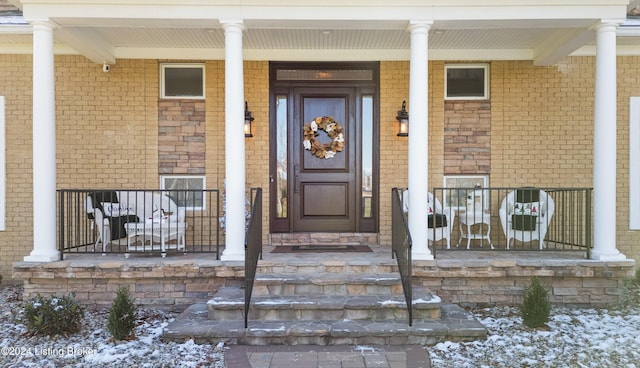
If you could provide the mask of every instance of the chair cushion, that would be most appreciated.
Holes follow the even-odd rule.
[[[529,215],[521,214],[517,215],[515,213],[512,217],[512,230],[529,231],[536,231],[537,216],[533,215]]]
[[[102,210],[101,203],[105,202],[114,203],[118,203],[118,197],[116,191],[96,191],[90,192],[87,195],[91,202],[92,207]],[[94,220],[94,216],[93,211],[87,214],[87,215],[90,220]]]
[[[110,217],[118,217],[123,216],[136,215],[135,211],[131,208],[126,205],[127,204],[119,203],[101,202],[101,206],[103,210],[105,216]]]
[[[446,215],[442,214],[429,214],[428,217],[428,228],[434,228],[434,223],[436,228],[443,227],[447,226],[447,219]]]
[[[108,217],[110,227],[111,239],[113,240],[122,238],[128,235],[127,234],[125,224],[130,222],[134,223],[139,222],[138,216],[132,215],[124,215],[120,216]]]
[[[535,202],[539,202],[540,193],[540,189],[517,189],[516,191],[516,195],[515,202],[526,203]]]
[[[540,211],[540,202],[516,202],[514,205],[513,215],[528,215],[535,216],[539,215]]]

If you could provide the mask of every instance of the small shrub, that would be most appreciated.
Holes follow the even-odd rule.
[[[114,338],[118,340],[123,340],[133,335],[133,332],[136,326],[137,312],[137,308],[131,295],[128,287],[120,287],[117,291],[116,298],[109,312],[107,328]]]
[[[544,326],[549,320],[551,309],[551,304],[549,300],[548,290],[538,278],[534,277],[530,285],[524,292],[521,310],[523,321],[528,327],[535,328]]]
[[[78,302],[72,294],[60,297],[54,295],[47,298],[37,294],[34,298],[26,302],[24,306],[24,316],[23,318],[29,332],[35,335],[47,335],[51,336],[58,335],[67,335],[79,331],[84,313]]]

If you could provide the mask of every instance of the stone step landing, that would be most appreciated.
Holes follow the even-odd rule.
[[[256,276],[253,289],[253,296],[280,295],[298,295],[313,294],[336,295],[403,295],[401,280],[399,274],[395,273],[314,273],[304,274],[298,273],[268,274],[260,274]]]
[[[244,329],[244,320],[212,320],[208,318],[208,308],[206,303],[199,303],[191,306],[175,319],[164,331],[162,340],[181,342],[192,337],[197,343],[225,341],[230,344],[257,345],[414,345],[431,345],[444,341],[471,341],[485,338],[487,330],[468,313],[455,304],[445,304],[441,306],[441,319],[416,319],[410,327],[407,320],[373,321],[369,320],[291,321],[249,321],[248,328]]]
[[[301,294],[297,295],[253,295],[249,312],[249,321],[320,321],[364,320],[375,321],[408,320],[408,313],[403,294],[340,295],[324,294]],[[244,290],[237,288],[223,288],[207,303],[208,309],[208,317],[213,320],[244,320]],[[427,291],[414,289],[413,308],[413,318],[418,319],[438,319],[440,315],[441,299]]]
[[[366,245],[379,244],[379,235],[376,233],[353,233],[345,232],[341,233],[313,232],[308,232],[304,233],[275,233],[269,234],[269,242],[271,246],[286,245]]]

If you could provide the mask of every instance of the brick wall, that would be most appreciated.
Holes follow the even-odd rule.
[[[380,62],[380,144],[379,148],[380,160],[380,178],[379,187],[380,199],[379,204],[380,244],[391,244],[391,187],[406,187],[408,170],[407,162],[408,138],[396,136],[398,130],[396,117],[397,113],[401,109],[403,100],[407,100],[407,109],[410,113],[408,88],[409,80],[409,63],[402,61],[395,61],[391,62]]]
[[[31,73],[25,73],[23,68],[32,66],[32,60],[30,55],[0,55],[0,95],[5,96],[6,182],[6,203],[0,205],[5,206],[6,214],[6,231],[0,231],[0,274],[5,282],[11,281],[12,265],[14,261],[20,261],[33,249],[32,210],[33,206],[32,165],[32,90]]]
[[[629,223],[628,219],[629,207],[629,104],[629,97],[640,97],[640,56],[626,56],[617,58],[618,77],[617,84],[618,91],[617,98],[618,103],[617,118],[617,182],[616,199],[617,213],[621,214],[617,221],[617,242],[619,250],[624,254],[638,261],[640,260],[640,231],[629,231]],[[583,62],[579,65],[593,62],[593,60],[585,60],[588,58],[579,58]],[[564,68],[570,68],[572,64],[566,64]],[[591,168],[590,163],[586,168]]]
[[[244,65],[245,83],[245,99],[254,118],[253,125],[253,133],[254,137],[245,139],[246,161],[246,180],[247,188],[256,187],[262,187],[263,215],[263,242],[268,245],[269,223],[269,143],[271,128],[269,121],[269,63],[265,61],[245,61]]]
[[[208,61],[205,63],[206,93],[205,108],[206,114],[205,133],[206,137],[205,146],[206,147],[205,160],[207,180],[207,188],[212,189],[223,189],[224,171],[224,123],[225,119],[224,110],[224,61]]]

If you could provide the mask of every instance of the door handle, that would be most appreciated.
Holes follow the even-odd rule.
[[[298,165],[294,165],[294,191],[295,193],[299,193],[300,189],[299,174],[299,167]]]

